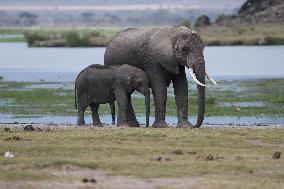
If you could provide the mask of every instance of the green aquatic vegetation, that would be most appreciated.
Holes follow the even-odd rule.
[[[244,89],[240,91],[230,90],[219,90],[219,88],[207,88],[206,97],[206,116],[260,116],[264,115],[273,116],[284,116],[284,99],[283,92],[284,80],[278,79],[280,80],[260,80],[238,81],[223,81],[219,82],[219,86],[239,86]],[[72,89],[64,88],[64,83],[52,82],[12,82],[0,81],[0,95],[2,100],[11,100],[6,104],[0,107],[0,112],[25,115],[32,115],[36,114],[43,115],[76,115],[76,110],[74,107],[74,90]],[[136,93],[132,98],[133,104],[135,111],[138,115],[145,115],[144,98],[141,94]],[[192,88],[190,83],[189,96],[189,115],[196,115],[197,111],[197,93],[196,89]],[[170,88],[168,89],[169,95],[167,98],[167,115],[176,115],[176,109],[175,98],[172,94],[174,89]],[[264,102],[264,106],[250,106],[246,107],[228,106],[222,106],[222,103],[226,102],[230,103],[235,102],[259,102]],[[110,114],[109,105],[105,104],[106,105],[101,105],[99,111],[104,114]],[[51,86],[54,84],[62,84],[62,88],[38,88],[38,86]],[[154,102],[152,97],[151,100],[151,115],[154,115]],[[91,113],[89,108],[87,114]]]
[[[25,42],[25,38],[23,37],[11,37],[7,38],[0,38],[0,42],[10,43],[19,42]]]
[[[63,46],[68,47],[86,47],[101,46],[105,46],[109,42],[110,38],[120,31],[120,28],[114,28],[99,28],[77,29],[53,29],[31,30],[25,32],[25,37],[27,42],[29,46],[43,47],[46,46],[59,47]]]

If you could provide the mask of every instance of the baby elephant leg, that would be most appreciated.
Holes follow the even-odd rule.
[[[85,125],[84,115],[85,109],[86,108],[83,108],[79,107],[78,109],[78,113],[77,124],[78,126],[82,126]]]
[[[122,127],[129,127],[128,123],[127,122],[127,116],[128,100],[126,92],[122,89],[121,88],[117,88],[116,90],[115,88],[115,94],[118,104],[118,111],[117,126]]]
[[[83,98],[79,99],[78,106],[78,112],[77,125],[80,126],[86,125],[85,124],[84,115],[85,111],[88,106],[88,103],[85,96],[85,98],[81,97]]]
[[[114,126],[115,122],[115,106],[114,102],[110,102],[109,104],[110,106],[112,118],[112,123]]]
[[[128,97],[128,101],[127,114],[127,120],[129,121],[127,121],[130,127],[140,127],[140,126],[139,122],[138,122],[134,112],[131,100],[131,96],[129,93]]]
[[[103,125],[100,121],[98,111],[99,105],[97,104],[91,103],[90,106],[92,112],[93,126],[103,127]]]

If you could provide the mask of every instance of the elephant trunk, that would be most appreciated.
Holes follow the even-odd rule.
[[[145,96],[145,102],[146,116],[146,127],[150,126],[149,125],[150,108],[150,91],[151,90],[147,89],[144,94]]]
[[[196,56],[195,60],[194,58],[195,62],[191,62],[189,58],[187,60],[187,66],[193,79],[196,84],[197,82],[198,96],[198,107],[197,122],[195,126],[193,127],[199,128],[202,124],[204,119],[205,109],[205,75],[206,77],[205,64],[204,58],[203,56],[198,58]]]
[[[199,128],[202,124],[204,119],[205,109],[205,86],[197,85],[198,91],[198,109],[197,122],[195,126],[193,127]],[[196,74],[197,75],[197,79],[202,83],[205,83],[205,76],[204,72],[201,72]]]

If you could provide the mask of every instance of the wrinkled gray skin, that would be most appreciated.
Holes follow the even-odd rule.
[[[125,126],[140,127],[138,122],[133,123],[130,117],[135,116],[133,110],[129,108],[131,101],[131,94],[136,90],[141,93],[145,95],[146,121],[146,126],[150,125],[149,124],[150,100],[149,82],[148,78],[145,72],[135,67],[128,65],[114,66],[112,67],[94,64],[88,67],[81,71],[77,77],[75,84],[75,105],[78,109],[78,116],[77,125],[85,125],[84,116],[84,112],[89,105],[92,111],[93,125],[96,126],[103,126],[99,118],[98,111],[99,105],[102,104],[109,103],[111,108],[112,116],[112,121],[115,122],[115,118],[114,101],[117,100],[118,102],[118,113],[117,126]]]
[[[127,29],[119,33],[115,36],[107,47],[104,58],[105,62],[105,65],[113,65],[128,64],[144,70],[148,75],[154,98],[155,112],[155,119],[153,127],[166,127],[165,117],[167,96],[167,88],[171,82],[173,83],[175,98],[177,107],[178,127],[185,127],[192,126],[188,119],[188,85],[185,72],[185,67],[191,67],[197,78],[201,83],[205,84],[205,63],[203,54],[204,44],[198,34],[192,30],[186,27],[181,26],[177,27],[150,28],[146,29],[140,28],[135,28]],[[205,88],[198,85],[198,113],[197,122],[194,127],[200,127],[203,122],[205,110]],[[132,122],[137,121],[135,116],[131,116]],[[132,105],[129,110],[133,112]]]

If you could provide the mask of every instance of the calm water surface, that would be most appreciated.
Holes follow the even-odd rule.
[[[91,64],[103,64],[103,60],[105,48],[28,48],[25,43],[0,43],[0,76],[3,76],[5,80],[28,81],[37,81],[41,80],[50,81],[74,81],[79,71]],[[236,46],[232,47],[206,47],[205,52],[206,66],[209,73],[217,79],[244,79],[284,77],[284,46],[265,46],[261,47],[257,46]]]
[[[247,126],[254,125],[270,125],[284,127],[284,118],[277,117],[273,118],[274,117],[246,116],[239,117],[237,116],[212,116],[210,117],[205,117],[204,124],[218,124],[225,125],[223,124],[236,125],[243,125]],[[53,115],[45,116],[39,116],[26,118],[26,117],[15,116],[11,114],[0,114],[0,123],[27,123],[27,124],[31,123],[35,123],[50,124],[50,123],[57,124],[76,124],[77,116],[51,116]],[[101,122],[105,124],[111,124],[111,116],[109,115],[101,114],[100,117]],[[175,125],[177,122],[177,118],[174,116],[166,116],[166,122],[171,125]],[[145,124],[145,116],[137,116],[137,120],[138,120],[140,124]],[[85,118],[86,124],[92,124],[92,120],[90,115],[86,115]],[[196,124],[196,117],[190,115],[189,120],[192,124]],[[150,119],[150,124],[153,124],[155,118],[151,116]]]
[[[25,43],[0,43],[0,75],[4,80],[17,81],[57,81],[59,82],[74,81],[78,73],[84,68],[91,64],[103,64],[103,60],[105,48],[28,48]],[[266,46],[262,47],[254,46],[235,46],[233,47],[206,47],[205,52],[206,66],[207,70],[216,80],[224,79],[228,80],[237,79],[281,78],[284,78],[284,46]],[[205,117],[205,123],[216,124],[244,124],[248,125],[253,124],[284,124],[284,118],[260,117],[244,117],[224,116],[220,117]],[[24,122],[25,123],[76,123],[76,116],[44,116],[29,118],[22,118],[9,114],[0,114],[0,123]],[[177,122],[176,117],[167,116],[167,123],[172,124]],[[101,118],[103,123],[110,123],[110,116],[102,115]],[[146,119],[142,116],[138,116],[139,122],[144,123]],[[190,117],[191,122],[195,124],[195,117]],[[5,105],[6,102],[0,100],[0,105]],[[87,116],[87,122],[91,123],[90,116]],[[73,88],[73,82],[66,87]],[[44,84],[38,87],[49,88]],[[64,84],[58,84],[59,89]],[[153,116],[150,121],[153,122]]]

